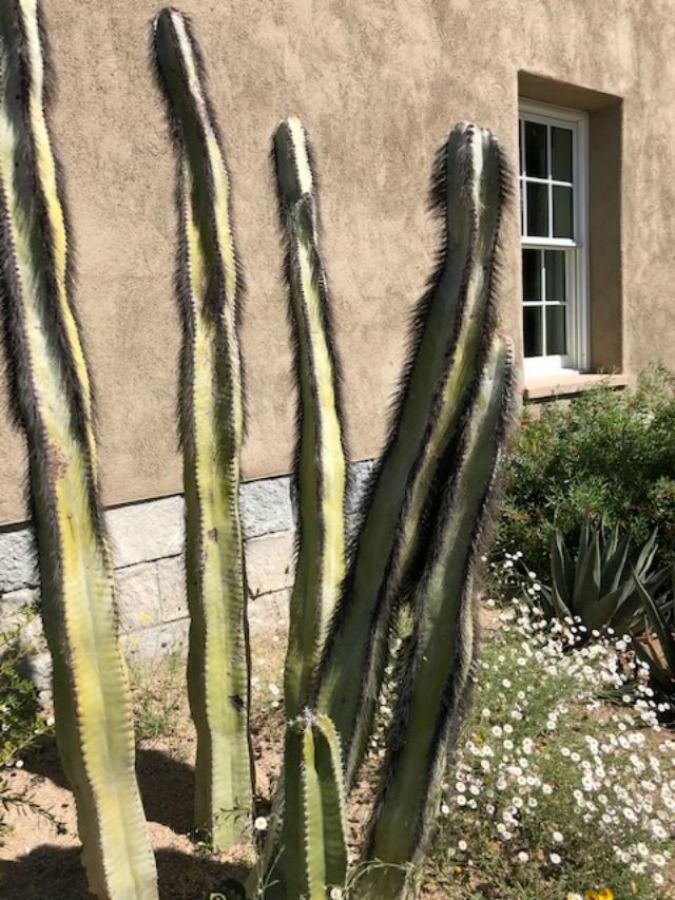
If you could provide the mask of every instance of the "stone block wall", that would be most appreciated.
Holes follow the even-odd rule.
[[[188,629],[184,563],[184,505],[182,496],[173,496],[109,509],[106,514],[115,565],[122,640],[128,657],[150,663],[158,655],[185,646]],[[253,653],[262,652],[269,635],[283,633],[287,627],[289,594],[294,575],[294,513],[289,476],[247,482],[242,486],[241,499],[249,596],[248,610]],[[0,531],[0,631],[6,631],[22,620],[21,609],[39,605],[39,583],[31,528],[21,526]],[[37,648],[30,662],[30,673],[42,691],[49,690],[50,660],[43,639],[40,619],[37,615],[24,628],[23,637]],[[347,511],[352,527],[358,500],[373,463],[368,461],[352,465]]]

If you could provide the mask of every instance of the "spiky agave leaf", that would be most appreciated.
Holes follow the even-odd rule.
[[[502,453],[507,428],[513,419],[514,404],[512,352],[497,338],[486,363],[480,389],[474,401],[461,447],[458,476],[445,490],[437,535],[431,546],[424,572],[415,591],[412,648],[405,665],[394,715],[387,734],[387,752],[375,807],[364,846],[363,861],[377,861],[357,883],[356,896],[375,900],[393,900],[400,895],[415,896],[415,879],[406,876],[406,865],[420,862],[435,820],[450,741],[458,731],[466,701],[475,644],[474,606],[473,599],[475,580],[494,498],[497,466]]]
[[[175,9],[163,9],[153,22],[153,53],[158,81],[165,99],[176,150],[178,174],[179,243],[177,286],[183,329],[179,410],[186,504],[186,560],[188,600],[191,617],[188,674],[190,706],[197,733],[195,825],[208,831],[215,846],[223,850],[244,837],[250,823],[253,788],[253,769],[248,730],[250,687],[243,542],[239,506],[240,456],[244,425],[242,371],[237,331],[242,287],[234,244],[230,204],[230,180],[219,134],[206,92],[200,52],[187,19]]]
[[[74,792],[85,867],[92,893],[111,900],[153,900],[157,897],[156,874],[134,770],[134,743],[128,677],[118,642],[112,560],[100,507],[91,382],[73,304],[73,256],[61,179],[46,113],[49,103],[47,50],[41,10],[36,0],[8,0],[0,5],[1,94],[0,99],[0,278],[14,416],[25,432],[29,454],[31,507],[36,529],[45,633],[52,654],[57,738],[63,766]]]
[[[290,319],[293,336],[298,403],[295,472],[299,511],[296,533],[297,565],[290,605],[288,645],[285,668],[285,707],[288,720],[297,716],[309,700],[326,629],[336,605],[345,570],[345,497],[347,472],[339,372],[333,338],[326,280],[318,249],[318,217],[315,179],[306,132],[298,119],[283,120],[274,134],[273,147],[280,215],[284,230]]]
[[[492,133],[465,122],[455,127],[437,161],[432,194],[433,207],[443,219],[444,241],[440,264],[415,313],[411,351],[385,449],[364,501],[362,520],[341,597],[321,661],[316,706],[333,718],[345,747],[348,784],[352,782],[366,747],[384,671],[388,637],[393,615],[421,571],[426,549],[437,519],[439,500],[445,484],[456,477],[457,448],[461,445],[467,410],[471,405],[492,335],[498,235],[508,182],[503,155]]]

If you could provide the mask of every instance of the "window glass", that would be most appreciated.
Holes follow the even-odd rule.
[[[541,251],[527,249],[523,251],[523,299],[525,302],[532,301],[540,301],[542,298],[541,269]]]
[[[542,306],[526,306],[524,309],[524,354],[526,358],[538,357],[543,355]]]
[[[548,177],[547,152],[547,126],[540,123],[525,121],[525,173],[530,176],[544,178]]]
[[[546,305],[546,355],[565,355],[567,351],[566,338],[566,314],[567,310],[565,305]]]
[[[545,251],[544,256],[545,275],[546,285],[546,300],[550,302],[565,302],[566,298],[565,273],[565,254],[559,251]]]
[[[570,129],[553,126],[551,128],[551,155],[552,159],[551,166],[553,180],[559,181],[563,181],[571,183],[573,179],[573,133]]]
[[[573,239],[574,235],[573,222],[573,202],[572,187],[553,185],[553,237],[558,238],[566,238]]]
[[[527,185],[526,199],[527,203],[527,235],[533,237],[548,237],[549,233],[549,209],[548,204],[549,196],[548,185],[530,182]]]

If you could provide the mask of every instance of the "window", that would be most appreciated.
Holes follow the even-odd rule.
[[[577,372],[588,368],[588,336],[587,245],[588,219],[587,176],[588,165],[587,120],[585,113],[530,103],[521,103],[519,126],[522,259],[523,339],[526,375],[562,374],[566,370]]]

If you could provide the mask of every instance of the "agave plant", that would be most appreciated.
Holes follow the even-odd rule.
[[[642,595],[636,584],[634,574],[646,589],[657,594],[671,579],[671,568],[654,570],[654,561],[658,550],[656,530],[636,554],[631,544],[631,537],[628,532],[622,538],[618,524],[610,530],[602,520],[594,520],[588,517],[582,527],[576,556],[566,547],[563,535],[557,530],[552,537],[550,554],[551,566],[551,586],[542,585],[540,597],[545,613],[549,618],[558,617],[563,620],[576,620],[582,624],[588,636],[592,631],[612,627],[617,633],[639,630],[642,622]]]
[[[634,575],[635,586],[641,600],[644,617],[644,633],[633,642],[632,646],[636,656],[648,666],[651,684],[659,695],[671,702],[675,696],[675,638],[671,627],[665,618],[662,610],[647,586],[636,572]]]
[[[507,180],[503,155],[492,133],[465,122],[453,129],[435,164],[432,200],[444,232],[440,263],[417,309],[405,372],[384,451],[366,492],[353,547],[345,544],[346,457],[337,354],[330,326],[330,304],[320,249],[315,171],[304,127],[289,118],[274,133],[273,154],[286,253],[286,272],[298,399],[295,475],[298,500],[297,564],[285,674],[286,733],[283,782],[274,803],[275,823],[247,895],[312,900],[342,889],[347,881],[346,803],[367,747],[396,615],[406,605],[413,623],[373,813],[368,824],[353,896],[385,900],[417,893],[417,869],[433,830],[444,768],[468,698],[476,641],[473,596],[490,524],[500,459],[515,409],[511,349],[495,334],[496,254]],[[134,774],[133,732],[124,662],[117,642],[113,572],[100,506],[90,377],[73,308],[72,261],[61,181],[45,113],[45,40],[37,0],[0,3],[2,82],[0,149],[2,285],[15,414],[27,437],[46,630],[53,658],[58,748],[75,793],[90,889],[107,900],[157,900],[156,877]],[[153,22],[153,62],[166,105],[176,155],[178,220],[177,288],[183,333],[178,424],[184,459],[187,588],[191,620],[187,686],[197,733],[195,823],[222,849],[247,836],[251,823],[254,773],[248,728],[250,689],[244,560],[238,500],[244,412],[238,330],[242,288],[230,212],[230,180],[215,116],[207,94],[201,56],[188,20],[174,9],[164,9]]]

